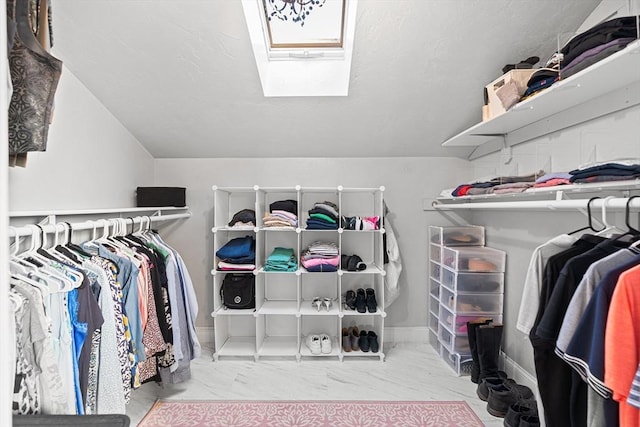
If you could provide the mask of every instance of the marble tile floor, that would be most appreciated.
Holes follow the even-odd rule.
[[[381,400],[466,401],[487,427],[503,426],[502,419],[491,416],[486,410],[486,403],[476,397],[476,385],[471,382],[468,376],[458,377],[439,357],[433,348],[427,343],[404,343],[385,343],[386,360],[381,363],[379,358],[363,359],[345,358],[343,362],[328,358],[306,359],[299,361],[262,358],[258,361],[219,359],[216,363],[211,359],[212,349],[204,348],[200,358],[191,362],[192,378],[184,384],[160,386],[154,383],[146,384],[132,393],[132,399],[127,408],[127,414],[131,420],[131,426],[136,426],[157,399],[190,400]]]

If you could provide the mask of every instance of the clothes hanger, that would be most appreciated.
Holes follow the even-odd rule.
[[[68,222],[64,222],[68,228],[68,232],[66,240],[67,240],[65,247],[83,257],[91,259],[92,255],[83,250],[80,246],[75,244],[72,242],[73,230],[73,226]]]
[[[50,265],[50,259],[44,257],[38,252],[46,243],[46,235],[42,227],[32,224],[27,224],[27,227],[32,228],[31,245],[27,251],[21,254],[16,255],[16,259],[23,263],[27,263],[31,265],[33,270],[30,270],[28,277],[37,277],[47,284],[47,292],[53,292],[68,291],[73,289],[73,284],[70,278],[66,277],[61,271],[57,270]]]
[[[591,203],[595,200],[601,198],[598,196],[589,199],[587,203],[588,223],[588,225],[577,229],[567,233],[569,235],[570,235],[583,231],[590,230],[594,232],[596,232],[604,230],[604,228],[601,230],[597,230],[593,227],[592,216],[591,207]]]
[[[632,200],[640,197],[639,195],[635,195],[628,198],[626,205],[625,214],[625,223],[630,233],[634,236],[635,240],[628,248],[635,253],[640,254],[640,230],[633,228],[630,224],[630,205]]]
[[[611,237],[615,232],[624,233],[624,230],[619,229],[617,226],[608,223],[606,215],[606,206],[608,201],[614,198],[614,196],[608,196],[603,200],[601,213],[602,217],[602,222],[605,227],[604,229],[597,232],[596,235],[601,236],[607,237]]]
[[[54,246],[53,250],[60,254],[76,266],[81,266],[82,262],[75,253],[74,253],[67,247],[65,246],[69,244],[70,234],[70,225],[66,222],[60,223],[63,228],[63,232],[65,236],[64,242],[58,245],[58,235],[56,230]]]
[[[19,237],[17,231],[14,227],[9,226],[9,230],[13,229],[15,232],[15,240],[13,246],[13,251],[10,255],[8,262],[9,262],[10,277],[18,280],[33,286],[39,290],[43,296],[43,297],[48,295],[50,290],[47,281],[48,277],[42,275],[38,270],[33,267],[28,267],[24,264],[18,261],[19,245],[20,247]]]
[[[627,236],[636,237],[640,236],[640,231],[632,227],[630,223],[630,202],[634,199],[640,197],[640,196],[632,196],[626,201],[625,214],[625,224],[627,229],[624,233],[617,236],[612,240],[618,241]],[[637,239],[631,239],[634,241]]]

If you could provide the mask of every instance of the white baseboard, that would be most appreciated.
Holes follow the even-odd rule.
[[[213,344],[214,342],[214,327],[210,326],[206,326],[208,327],[196,327],[196,333],[200,344]]]

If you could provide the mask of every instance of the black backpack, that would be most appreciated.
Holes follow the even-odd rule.
[[[255,276],[251,273],[247,274],[235,273],[227,273],[223,280],[220,292],[223,304],[226,308],[233,309],[251,309],[255,308]]]

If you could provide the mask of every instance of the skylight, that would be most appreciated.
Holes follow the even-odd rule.
[[[350,70],[355,30],[355,19],[357,0],[241,0],[263,89],[264,96],[348,96]]]

